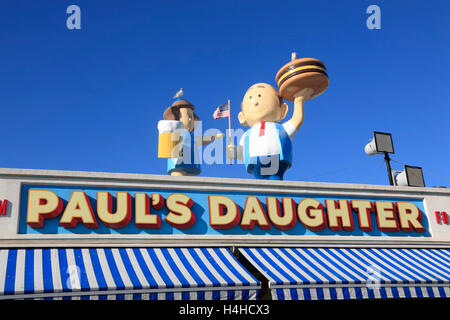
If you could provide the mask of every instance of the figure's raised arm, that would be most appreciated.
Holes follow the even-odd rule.
[[[307,88],[306,88],[294,95],[294,109],[292,118],[290,120],[291,124],[295,127],[296,131],[299,130],[302,125],[304,121],[304,102],[310,98],[314,91],[313,89]]]

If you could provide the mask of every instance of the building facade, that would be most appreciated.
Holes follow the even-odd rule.
[[[450,297],[450,190],[443,188],[421,188],[366,185],[194,177],[177,177],[153,175],[12,169],[0,169],[0,299],[159,299],[214,300],[281,299],[290,300],[440,297]]]

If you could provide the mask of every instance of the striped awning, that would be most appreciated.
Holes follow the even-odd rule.
[[[246,270],[242,267],[230,251],[224,248],[50,248],[34,249],[0,249],[0,299],[119,299],[182,300],[255,299],[261,284]]]
[[[316,300],[339,299],[433,297],[450,297],[450,249],[410,249],[316,248],[241,248],[240,251],[246,258],[267,280],[273,299],[286,300]]]

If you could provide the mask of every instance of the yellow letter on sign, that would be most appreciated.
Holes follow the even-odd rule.
[[[87,228],[97,228],[98,226],[97,222],[94,215],[88,196],[82,191],[73,191],[70,199],[65,209],[60,221],[60,225],[66,228],[75,228],[78,222],[82,222]]]
[[[326,217],[323,210],[323,206],[320,202],[315,199],[311,198],[305,198],[298,204],[297,211],[298,216],[300,221],[304,226],[310,230],[317,231],[323,230],[327,225]]]
[[[239,208],[231,198],[221,195],[208,195],[209,207],[209,212],[210,226],[216,229],[230,229],[236,226],[240,222],[241,214]]]
[[[241,223],[241,227],[244,229],[253,229],[256,223],[261,227],[259,228],[266,230],[271,228],[270,224],[261,203],[257,197],[253,196],[248,196],[245,203],[244,210]]]
[[[44,219],[53,218],[57,216],[61,213],[63,206],[62,200],[53,192],[48,190],[29,190],[28,197],[27,219],[27,223],[30,227],[35,228],[42,228],[44,224]]]
[[[169,212],[165,219],[170,225],[179,229],[185,229],[189,228],[193,226],[195,222],[195,216],[190,208],[195,204],[191,198],[183,194],[175,193],[167,197],[166,202],[166,206]]]
[[[98,191],[97,194],[97,214],[102,223],[111,228],[121,228],[125,226],[130,222],[132,215],[132,200],[131,195],[127,192],[117,192],[117,200],[116,211],[112,212],[113,203],[112,202],[112,197],[110,193],[105,191]]]
[[[422,213],[418,207],[412,203],[408,202],[397,202],[397,208],[399,219],[400,224],[400,228],[405,232],[411,232],[414,230],[417,232],[426,232],[426,230],[421,223],[422,217]]]
[[[135,193],[135,224],[140,228],[161,228],[161,221],[159,216],[151,213],[150,198],[146,193]],[[163,200],[161,201],[162,197],[158,194],[159,195],[151,198],[157,198],[156,204],[159,205]],[[162,209],[162,205],[158,207]],[[151,201],[154,203],[156,201]]]

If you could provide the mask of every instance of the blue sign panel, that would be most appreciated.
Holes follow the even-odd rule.
[[[309,195],[266,193],[153,189],[87,187],[79,186],[22,185],[19,228],[19,234],[83,234],[200,235],[301,235],[380,236],[430,237],[427,218],[424,212],[423,201],[419,199],[368,198],[327,195]]]

